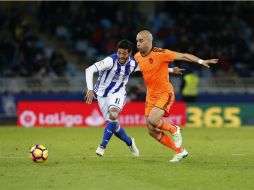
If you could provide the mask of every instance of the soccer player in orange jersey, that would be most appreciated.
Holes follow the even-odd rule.
[[[182,146],[182,138],[179,126],[172,125],[161,117],[169,115],[169,111],[175,99],[173,87],[169,80],[168,67],[168,63],[176,60],[180,60],[189,62],[198,63],[205,67],[209,68],[209,64],[216,64],[218,61],[218,59],[203,60],[196,56],[190,54],[177,52],[166,49],[164,49],[153,47],[153,37],[151,33],[147,30],[143,30],[138,33],[136,38],[137,42],[137,47],[139,51],[135,55],[135,60],[137,61],[139,68],[142,73],[147,89],[145,112],[148,130],[150,135],[157,140],[162,144],[170,148],[176,152],[174,156],[169,162],[177,162],[184,158],[188,156],[188,152]],[[172,139],[162,131],[169,131],[172,135]]]

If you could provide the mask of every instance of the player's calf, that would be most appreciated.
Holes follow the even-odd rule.
[[[102,142],[101,141],[100,147],[103,147],[105,149],[107,145],[115,131],[117,127],[117,122],[112,121],[108,121],[108,122],[105,128],[104,129],[103,137]]]
[[[146,118],[147,124],[146,122],[147,126],[147,127],[149,135],[156,139],[156,138],[158,134],[158,129],[154,128],[152,124],[149,123],[148,118]]]

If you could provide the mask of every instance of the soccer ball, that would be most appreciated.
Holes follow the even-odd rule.
[[[42,145],[38,144],[34,146],[30,149],[30,157],[34,162],[39,163],[43,163],[48,157],[48,151],[46,147]]]

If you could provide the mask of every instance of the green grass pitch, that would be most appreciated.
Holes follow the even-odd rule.
[[[32,128],[0,127],[0,189],[7,190],[18,190],[23,189],[27,190],[42,189],[80,190],[78,189],[93,190],[101,189],[108,190],[170,190],[238,190],[253,189],[254,185],[254,127],[233,129],[222,128],[218,129],[198,128],[184,128],[182,132],[184,140],[184,145],[191,155],[178,163],[168,163],[174,154],[172,151],[161,145],[149,136],[145,128],[125,128],[128,134],[134,137],[141,154],[139,158],[132,157],[130,152],[126,145],[115,137],[113,137],[108,146],[104,157],[99,157],[95,154],[95,150],[100,142],[104,128]],[[41,164],[33,163],[29,157],[29,148],[36,143],[45,145],[49,151],[49,158],[45,163]]]

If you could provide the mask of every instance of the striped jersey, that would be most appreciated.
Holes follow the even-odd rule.
[[[137,67],[137,63],[134,59],[132,55],[127,62],[123,65],[118,62],[118,58],[117,53],[115,53],[105,58],[104,60],[97,62],[94,64],[99,72],[99,76],[97,81],[94,87],[94,92],[99,96],[106,97],[117,92],[122,92],[120,93],[126,94],[125,85],[127,84],[128,80],[130,77],[134,72]]]

